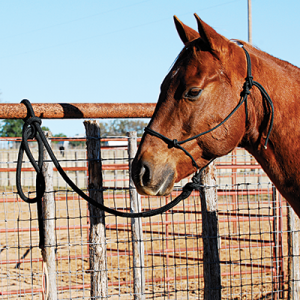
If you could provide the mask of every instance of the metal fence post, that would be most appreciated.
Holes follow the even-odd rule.
[[[202,186],[200,190],[202,215],[202,228],[203,250],[203,263],[204,285],[204,300],[221,300],[221,276],[219,252],[218,222],[217,207],[217,192],[215,175],[216,171],[215,166],[212,162],[202,173],[201,178],[201,184]]]
[[[91,286],[91,298],[93,299],[104,298],[108,296],[108,285],[107,266],[106,243],[105,220],[105,215],[103,211],[89,204],[90,222],[89,252],[90,258]],[[103,204],[103,194],[102,190],[103,184],[102,175],[102,171],[100,133],[100,125],[98,121],[94,120],[91,120],[83,122],[86,130],[88,167],[89,178],[88,179],[89,196],[99,203]]]
[[[44,162],[42,168],[42,172],[44,176],[45,180],[45,193],[43,197],[43,208],[44,230],[44,242],[45,240],[44,248],[42,251],[43,259],[46,266],[47,273],[48,273],[46,285],[47,285],[48,296],[46,300],[57,300],[56,271],[55,246],[55,207],[53,183],[53,164],[45,147],[43,148]],[[49,144],[51,145],[51,132],[45,132],[45,134]]]
[[[132,241],[133,253],[133,265],[134,287],[134,300],[145,300],[145,285],[144,262],[144,244],[143,239],[142,218],[132,218],[131,221]],[[132,161],[137,151],[137,132],[132,131],[127,134],[129,138],[128,145],[129,167],[129,190],[130,198],[131,212],[141,212],[141,198],[138,194],[135,188],[131,174],[132,174]]]

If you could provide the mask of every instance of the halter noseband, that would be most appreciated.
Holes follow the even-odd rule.
[[[176,139],[172,140],[157,132],[148,127],[145,128],[145,132],[151,135],[159,138],[165,142],[171,148],[176,148],[182,150],[185,154],[191,158],[193,164],[198,170],[200,169],[192,155],[185,149],[181,145],[213,131],[225,123],[239,108],[244,102],[245,105],[246,123],[248,118],[247,102],[247,98],[253,85],[257,87],[267,101],[271,108],[270,124],[266,139],[264,144],[264,148],[267,149],[268,140],[273,126],[274,112],[274,108],[273,103],[270,97],[262,85],[257,82],[253,80],[253,77],[251,71],[251,60],[249,54],[242,44],[240,45],[244,51],[246,55],[247,65],[247,76],[243,88],[243,96],[238,104],[224,120],[214,127],[208,130],[182,141],[177,141]]]

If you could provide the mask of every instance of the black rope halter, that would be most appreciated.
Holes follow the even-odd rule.
[[[40,228],[42,228],[42,200],[45,190],[45,181],[41,170],[43,162],[43,146],[44,146],[58,171],[66,182],[77,194],[88,202],[101,210],[116,216],[131,218],[149,217],[161,214],[177,205],[181,201],[189,197],[193,190],[201,188],[200,181],[201,172],[204,168],[200,169],[196,162],[190,153],[181,146],[183,144],[210,132],[216,129],[227,121],[237,110],[245,102],[247,116],[247,98],[253,85],[257,86],[270,105],[272,110],[271,122],[265,144],[266,148],[270,133],[272,129],[274,111],[272,102],[267,93],[260,84],[254,81],[251,72],[251,61],[248,52],[243,48],[246,54],[248,67],[246,81],[244,85],[243,97],[239,103],[235,108],[223,121],[213,128],[183,141],[172,140],[149,128],[145,128],[145,132],[157,137],[161,139],[171,147],[179,148],[187,154],[192,160],[197,169],[196,173],[192,178],[192,182],[187,183],[183,188],[181,194],[173,200],[164,206],[156,209],[135,213],[130,213],[118,211],[105,206],[97,202],[88,196],[80,189],[72,181],[61,167],[52,150],[41,128],[41,119],[36,117],[29,101],[25,99],[21,101],[27,108],[27,116],[24,120],[25,123],[23,127],[22,138],[18,159],[16,177],[17,189],[20,197],[27,203],[37,203],[38,207],[39,223]],[[22,162],[24,151],[25,151],[31,163],[34,167],[37,173],[36,182],[36,197],[31,199],[25,196],[21,184],[21,174]],[[28,145],[28,139],[37,139],[39,152],[38,163],[35,160]],[[41,240],[43,240],[41,231],[40,229]]]
[[[199,167],[196,162],[192,155],[184,148],[181,145],[213,131],[225,123],[239,108],[241,106],[245,103],[246,123],[248,118],[247,99],[248,96],[252,87],[255,86],[259,89],[263,96],[267,101],[271,108],[270,124],[269,127],[266,139],[264,144],[264,148],[267,149],[267,146],[269,139],[270,134],[273,126],[274,110],[273,103],[270,97],[266,91],[261,84],[253,80],[251,69],[251,61],[250,56],[246,49],[241,45],[246,55],[247,65],[247,76],[244,85],[241,99],[237,106],[234,108],[224,120],[214,127],[206,131],[200,133],[185,140],[181,141],[175,140],[177,139],[172,140],[148,127],[145,128],[145,132],[162,140],[167,143],[170,148],[176,148],[182,150],[186,155],[190,157],[194,166],[195,166],[198,171]]]

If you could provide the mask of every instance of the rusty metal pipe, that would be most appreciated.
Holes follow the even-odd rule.
[[[36,116],[43,119],[94,119],[117,118],[151,118],[155,108],[156,103],[31,103]],[[24,104],[18,104],[0,103],[0,119],[24,119],[27,115],[27,110]]]

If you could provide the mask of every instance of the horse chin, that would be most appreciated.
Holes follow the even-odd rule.
[[[146,187],[136,186],[138,193],[142,195],[151,196],[167,196],[171,193],[173,189],[173,184],[166,189],[162,186],[158,189],[155,187]]]

